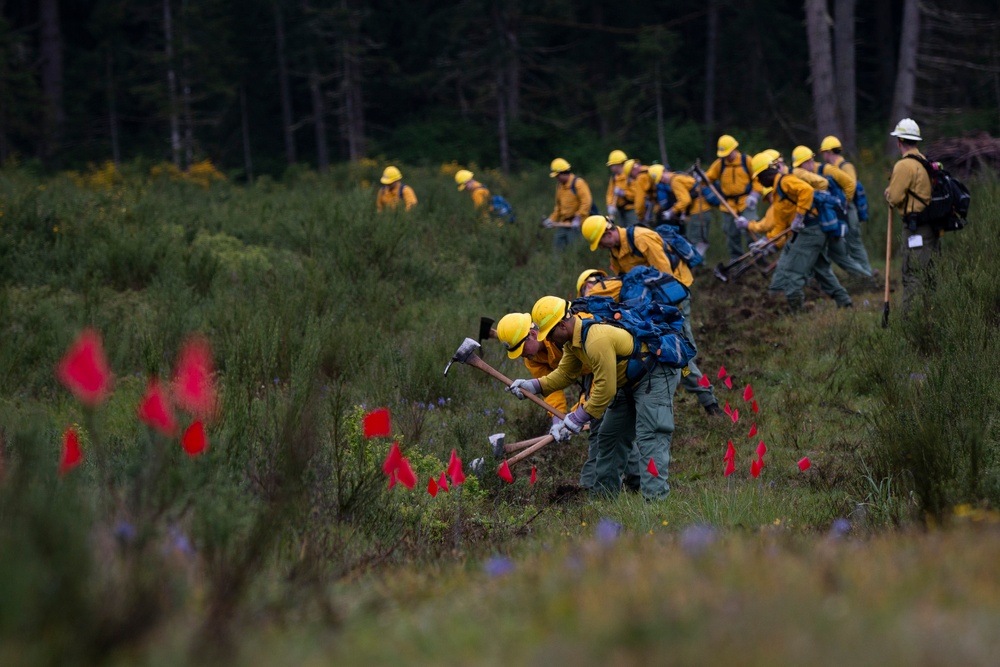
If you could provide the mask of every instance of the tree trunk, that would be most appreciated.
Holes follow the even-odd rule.
[[[497,76],[497,90],[496,94],[498,119],[498,133],[501,171],[506,175],[509,175],[510,167],[509,144],[507,122],[507,111],[505,106],[504,75],[503,69],[498,69]]]
[[[510,121],[515,121],[519,118],[520,102],[520,71],[519,48],[516,18],[508,15],[506,19],[506,28],[505,33],[507,51],[506,56],[506,108],[507,116]]]
[[[661,82],[661,66],[659,62],[656,62],[654,70],[655,104],[657,131],[658,145],[661,165],[668,165],[667,154],[663,121],[663,112]]]
[[[510,75],[509,65],[511,58],[509,51],[510,47],[509,30],[507,13],[501,2],[496,2],[492,8],[492,14],[494,31],[499,47],[495,56],[498,136],[501,171],[505,174],[509,174],[510,164],[508,125],[511,110],[509,105],[510,95],[509,91]]]
[[[715,154],[716,135],[715,135],[716,69],[719,13],[718,0],[708,0],[708,9],[706,43],[706,70],[704,82],[705,87],[704,108],[704,124],[707,137],[706,143],[710,156]]]
[[[245,87],[241,87],[240,92],[241,123],[245,169],[248,182],[253,183],[254,179],[249,130],[249,124],[246,100],[246,94]]]
[[[341,7],[348,18],[349,30],[342,40],[343,76],[342,87],[344,102],[345,127],[347,138],[349,159],[354,162],[365,156],[365,129],[362,87],[362,74],[358,48],[357,35],[361,32],[360,13],[349,9],[347,0],[342,0]]]
[[[106,55],[106,78],[108,109],[108,116],[113,164],[119,165],[121,161],[119,139],[119,132],[115,90],[112,47],[109,44]]]
[[[896,26],[893,21],[891,0],[875,0],[875,31],[878,36],[877,43],[878,75],[879,84],[877,100],[880,108],[889,108],[892,103],[892,94],[895,84],[895,73],[894,62],[896,53],[895,42]]]
[[[39,0],[39,21],[40,25],[39,40],[41,67],[41,83],[46,105],[42,146],[42,156],[48,158],[55,154],[59,145],[60,137],[65,120],[65,110],[63,106],[63,47],[60,26],[58,0]]]
[[[841,130],[843,134],[840,139],[849,152],[854,152],[856,148],[856,87],[855,64],[855,10],[856,0],[835,0],[835,22],[834,29],[835,41],[836,87]]]
[[[274,1],[273,6],[275,19],[277,62],[278,66],[279,89],[281,100],[282,123],[286,160],[287,164],[291,165],[296,162],[296,151],[293,124],[293,113],[286,53],[285,32],[283,17],[280,4]]]
[[[168,111],[170,131],[170,141],[173,164],[179,169],[181,165],[181,151],[180,124],[178,114],[177,89],[177,78],[173,63],[174,57],[172,16],[170,0],[163,0],[165,49],[165,54],[167,70],[168,94]]]
[[[900,40],[896,79],[890,122],[890,126],[894,126],[899,120],[910,115],[915,95],[917,57],[919,44],[920,22],[920,13],[919,0],[904,0],[904,6],[902,24],[902,32]],[[891,138],[887,143],[887,151],[890,156],[895,152],[895,139]]]
[[[312,100],[317,157],[317,168],[320,173],[327,173],[329,162],[327,142],[327,135],[323,97],[319,72],[314,65],[309,74],[309,86]]]
[[[833,68],[828,17],[825,0],[805,0],[805,10],[808,42],[809,46],[812,87],[817,134],[820,138],[829,134],[842,135],[837,120],[837,102],[834,89]]]
[[[188,0],[182,0],[182,7],[180,28],[182,49],[182,84],[181,88],[182,94],[181,98],[183,115],[183,147],[185,168],[189,168],[194,158],[194,142],[192,100],[191,89],[191,73],[189,32],[187,24],[188,12]]]

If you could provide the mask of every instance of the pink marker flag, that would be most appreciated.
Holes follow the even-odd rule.
[[[753,423],[749,433],[747,437],[749,438],[753,438],[757,433],[757,428],[755,423]]]
[[[759,469],[762,471],[765,466],[764,460],[763,456],[759,455],[757,461]]]
[[[536,483],[537,479],[537,473],[536,468],[537,467],[533,466],[531,471],[530,482],[529,480],[529,485],[533,485]]]
[[[63,447],[57,474],[64,476],[83,461],[83,455],[80,446],[77,432],[73,428],[69,428],[64,432]]]
[[[655,477],[658,477],[659,475],[657,467],[653,458],[651,457],[648,462],[647,469],[648,472]]]
[[[379,408],[366,414],[363,421],[363,432],[366,439],[382,436],[388,436],[391,434],[390,421],[390,414],[388,408]]]
[[[727,477],[732,474],[735,470],[735,464],[733,459],[728,459],[726,467],[724,474]]]
[[[702,375],[697,384],[701,387],[706,388],[710,387],[711,383],[707,376]]]
[[[753,478],[758,478],[760,473],[760,466],[756,460],[751,462],[751,466],[750,471]]]
[[[803,457],[797,464],[800,470],[804,471],[811,467],[811,464],[808,457]]]
[[[743,397],[744,401],[750,401],[754,398],[754,394],[750,384],[747,384],[744,392]]]
[[[439,491],[439,487],[433,477],[430,477],[428,484],[427,491],[432,497],[436,497]]]
[[[728,401],[726,401],[725,405],[723,410],[725,414],[731,417],[732,413],[732,409],[730,407],[728,403]]]
[[[172,385],[175,400],[181,408],[201,419],[210,419],[216,411],[216,394],[211,347],[207,340],[202,336],[194,335],[185,342],[180,353]]]
[[[724,366],[720,366],[720,368],[717,375],[718,379],[722,379],[727,376],[727,372]]]
[[[727,387],[727,388],[732,389],[733,386],[731,377],[727,376],[725,379],[725,382],[724,382]]]
[[[397,472],[398,481],[409,489],[413,489],[415,487],[417,480],[416,476],[407,458],[403,457],[400,462]]]
[[[732,411],[731,418],[734,424],[738,422],[739,416],[739,414],[738,409]]]
[[[389,474],[390,480],[388,486],[389,491],[396,485],[397,481],[397,475],[395,469]]]
[[[767,448],[764,441],[760,441],[756,449],[756,453],[761,457],[767,452]]]
[[[439,479],[438,478],[437,483],[440,489],[446,492],[449,492],[449,487],[447,481],[447,477],[445,472],[442,472]]]
[[[402,459],[398,441],[394,441],[383,463],[383,473],[391,477],[394,477]]]
[[[104,352],[100,335],[94,329],[85,329],[70,346],[57,367],[56,376],[84,405],[94,407],[106,400],[110,393],[113,377]]]
[[[137,410],[138,418],[151,427],[165,435],[172,436],[176,433],[177,424],[168,394],[156,377],[150,379],[146,392]]]
[[[759,412],[757,401],[753,399],[752,408],[752,409],[755,414]]]
[[[504,480],[508,483],[513,483],[513,477],[508,465],[506,459],[500,466],[498,470],[498,475]]]
[[[736,455],[736,451],[733,445],[731,440],[729,440],[726,454],[723,460],[726,461],[734,460]]]
[[[457,452],[453,448],[447,471],[452,480],[452,484],[456,486],[460,485],[465,482],[466,477],[463,472],[461,459],[457,456]]]

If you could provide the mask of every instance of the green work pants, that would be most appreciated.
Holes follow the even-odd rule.
[[[670,458],[670,447],[674,426],[672,396],[677,387],[680,371],[658,362],[631,390],[620,389],[603,416],[597,443],[597,482],[594,488],[595,495],[616,497],[622,488],[622,478],[633,446],[637,446],[640,459],[640,489],[644,498],[651,500],[664,499],[668,494],[667,472]],[[655,477],[647,470],[650,458],[655,462],[659,475]]]
[[[902,311],[904,315],[908,314],[911,308],[918,305],[917,300],[925,296],[928,291],[934,287],[932,270],[934,257],[941,253],[940,234],[929,224],[919,225],[913,230],[908,229],[904,222],[902,253],[902,273],[903,295]],[[910,249],[908,241],[910,237],[917,235],[922,238],[922,246]]]
[[[769,289],[773,291],[782,291],[785,295],[791,310],[800,310],[804,301],[803,287],[811,276],[815,276],[823,291],[833,297],[839,306],[849,306],[852,302],[847,292],[839,282],[834,274],[827,254],[828,238],[817,223],[807,226],[796,234],[785,246],[776,267]]]
[[[598,435],[602,419],[591,421],[588,442],[588,452],[587,459],[581,470],[580,477],[580,486],[587,489],[593,489],[596,483],[597,473]],[[639,491],[640,479],[639,473],[640,469],[640,457],[638,449],[633,442],[632,451],[629,456],[624,476],[625,487],[633,491]]]
[[[862,231],[861,222],[858,216],[857,206],[851,201],[848,206],[848,233],[845,239],[849,256],[854,262],[867,272],[869,276],[873,274],[869,258],[862,237]]]
[[[561,252],[581,237],[581,233],[579,229],[567,228],[555,228],[553,240],[553,248],[556,253]]]
[[[722,227],[727,237],[727,246],[730,256],[731,261],[735,260],[745,253],[749,242],[749,233],[738,228],[736,224],[735,219],[729,212],[723,210],[722,215]],[[746,208],[740,214],[748,220],[757,220],[757,213],[755,209]]]
[[[689,375],[685,376],[681,373],[680,383],[687,392],[695,394],[700,405],[704,407],[718,403],[711,385],[703,387],[698,384],[703,375],[693,359],[688,362]],[[690,321],[691,306],[689,297],[677,305],[684,318],[683,332],[690,342],[696,346]]]
[[[626,228],[636,226],[638,223],[638,217],[636,211],[633,209],[627,209],[623,210],[619,210],[619,214],[622,226]]]
[[[700,243],[709,245],[709,225],[712,215],[711,211],[704,211],[704,212],[692,215],[688,217],[687,222],[688,228],[686,237],[689,243],[694,246]]]

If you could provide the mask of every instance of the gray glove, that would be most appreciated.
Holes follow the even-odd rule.
[[[581,221],[580,216],[573,216],[571,223],[571,228],[575,230],[579,230],[581,226]]]
[[[669,209],[663,212],[662,212],[660,217],[664,221],[670,221],[673,217],[673,209]]]
[[[586,411],[583,406],[579,406],[572,413],[568,414],[562,422],[562,427],[575,434],[580,433],[584,426],[591,421],[592,417]]]
[[[625,190],[619,187],[614,187],[613,192],[613,194],[617,197],[624,197],[626,194]]]
[[[564,426],[562,420],[558,423],[553,425],[548,433],[554,438],[555,442],[562,442],[568,440],[573,434]]]
[[[750,209],[756,209],[758,203],[760,198],[760,193],[754,190],[747,196],[746,203],[746,207]]]
[[[520,400],[524,400],[525,396],[524,392],[526,391],[536,395],[540,393],[541,389],[539,381],[536,379],[515,379],[507,390],[514,395]]]
[[[618,210],[616,206],[614,205],[609,205],[607,208],[607,213],[608,217],[616,217],[617,215]]]
[[[546,228],[553,228],[555,224],[555,220],[554,222],[551,218],[547,218],[542,222],[542,226]]]
[[[805,225],[804,222],[804,215],[801,213],[797,213],[793,219],[790,226],[793,231],[798,232],[803,230]]]
[[[748,229],[749,224],[749,220],[743,216],[739,216],[735,218],[735,223],[738,229],[743,230]]]
[[[761,251],[764,257],[776,251],[776,245],[768,242],[771,240],[765,237],[751,243],[750,248],[756,251]]]

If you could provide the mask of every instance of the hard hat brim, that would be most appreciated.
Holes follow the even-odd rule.
[[[895,131],[890,133],[890,136],[909,140],[920,141],[923,139],[919,136],[916,136],[908,133],[898,132]]]
[[[457,190],[459,191],[463,191],[461,190],[465,189],[467,182],[459,185],[458,184]]]
[[[401,178],[389,178],[384,177],[380,178],[380,182],[384,185],[388,185],[398,181],[399,180],[401,180]]]

